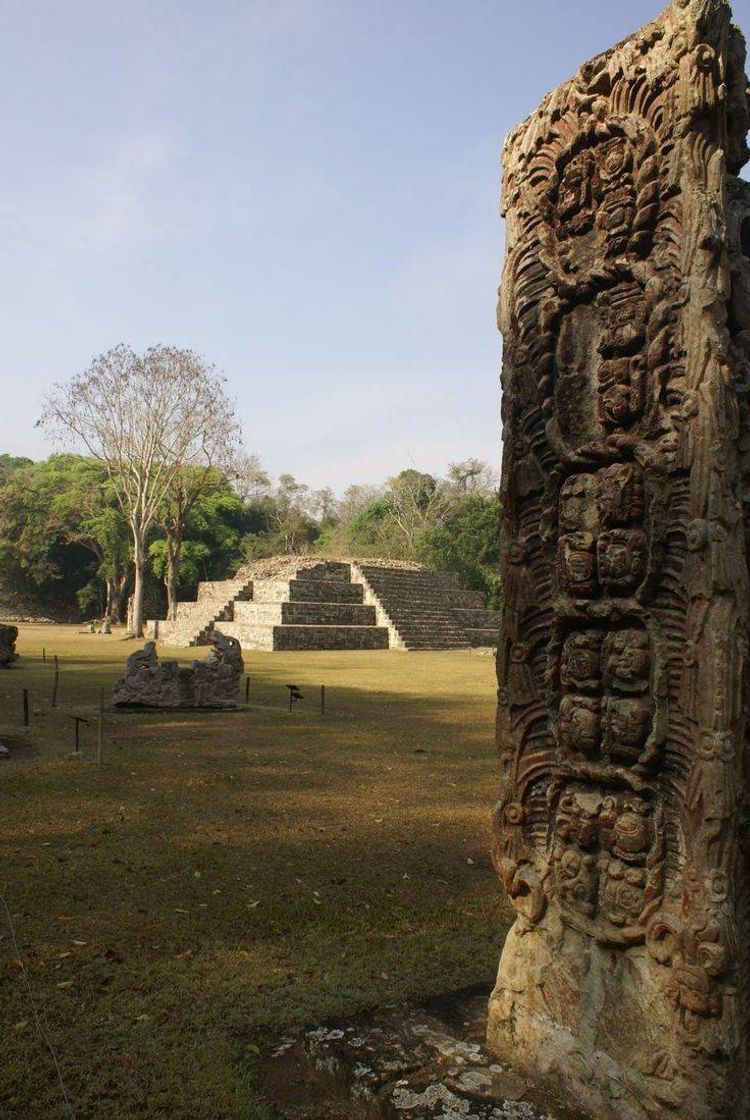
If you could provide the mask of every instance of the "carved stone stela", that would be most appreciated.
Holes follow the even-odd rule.
[[[722,0],[677,0],[653,24],[582,67],[576,77],[550,94],[505,143],[503,195],[508,245],[498,314],[504,338],[503,578],[505,603],[498,659],[501,786],[494,831],[495,863],[516,911],[490,1006],[488,1042],[494,1053],[533,1076],[544,1077],[597,1120],[745,1120],[750,1114],[748,1048],[750,924],[747,817],[748,551],[750,484],[750,186],[736,178],[747,157],[748,112],[744,41]]]

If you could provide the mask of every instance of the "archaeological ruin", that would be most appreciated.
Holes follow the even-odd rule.
[[[16,651],[16,643],[18,636],[18,630],[17,626],[9,624],[0,624],[0,667],[7,667],[14,663],[18,658]]]
[[[205,644],[215,632],[235,637],[243,649],[286,650],[466,649],[479,646],[496,647],[500,613],[485,609],[482,593],[461,589],[454,574],[434,571],[415,563],[371,560],[340,561],[284,556],[258,561],[240,570],[234,579],[199,584],[197,601],[179,604],[176,620],[148,622],[149,637],[174,647]]]
[[[748,1063],[750,936],[747,815],[748,619],[748,504],[750,471],[750,186],[737,177],[747,158],[748,107],[744,41],[724,0],[675,0],[654,23],[584,65],[509,136],[504,149],[503,206],[508,238],[498,317],[504,340],[503,580],[505,599],[498,656],[501,790],[495,816],[494,859],[517,916],[504,949],[489,1013],[488,1047],[502,1061],[553,1086],[561,1099],[599,1120],[745,1120],[750,1114]]]
[[[210,639],[211,651],[201,660],[194,660],[190,666],[183,666],[172,660],[159,661],[154,641],[147,641],[144,648],[135,652],[128,658],[124,677],[114,685],[112,695],[114,707],[121,708],[189,709],[233,709],[238,707],[240,679],[245,669],[239,644],[234,638],[214,633]]]

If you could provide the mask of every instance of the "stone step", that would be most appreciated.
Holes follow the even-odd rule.
[[[468,649],[472,648],[470,642],[465,638],[452,640],[453,639],[431,638],[414,638],[405,643],[407,649],[415,651],[420,650],[455,650]]]
[[[452,597],[454,593],[453,589],[445,588],[433,585],[418,585],[399,583],[390,586],[378,584],[372,580],[371,585],[394,595],[447,600]]]
[[[402,635],[402,640],[407,648],[468,648],[471,643],[465,631],[459,634],[453,635],[439,634],[434,632],[421,634],[410,634]]]
[[[486,609],[485,598],[481,592],[472,590],[460,590],[452,589],[450,593],[450,600],[455,607],[461,607],[469,609]]]
[[[448,629],[461,630],[461,626],[451,613],[432,615],[418,611],[393,611],[391,616],[396,623],[405,627],[414,626],[425,628],[433,628],[437,626]]]
[[[308,580],[300,577],[289,582],[289,601],[308,602],[322,601],[328,603],[353,603],[362,604],[364,596],[364,589],[362,584],[346,583],[336,580]]]
[[[467,642],[466,633],[463,629],[451,630],[447,628],[423,627],[399,627],[399,633],[404,641],[415,639],[428,639],[433,637],[443,640],[455,640],[462,643]]]
[[[219,624],[216,629],[223,633],[236,638],[244,649],[274,650],[278,651],[309,650],[372,650],[389,648],[389,636],[387,628],[372,626],[299,625],[257,626],[235,622]]]
[[[408,649],[428,649],[469,648],[480,639],[480,635],[469,634],[469,630],[482,630],[481,639],[483,643],[487,640],[486,630],[494,635],[497,616],[486,611],[483,596],[476,591],[466,591],[458,587],[457,578],[453,574],[424,571],[408,571],[395,568],[384,568],[364,563],[358,567],[391,623],[404,647]]]
[[[218,632],[237,639],[243,649],[274,650],[273,639],[275,626],[271,625],[255,624],[236,622],[220,622],[215,626]]]
[[[254,581],[252,599],[253,602],[271,603],[278,602],[287,601],[290,596],[289,592],[291,581],[278,579],[258,579]]]
[[[500,616],[499,612],[492,611],[484,609],[475,609],[455,608],[454,614],[459,625],[470,629],[499,627]]]
[[[198,584],[197,602],[202,603],[218,600],[227,601],[231,599],[247,585],[247,581],[239,580],[227,580],[223,581],[203,581]]]
[[[452,574],[434,571],[403,571],[395,569],[384,569],[362,564],[358,567],[367,575],[368,579],[374,582],[393,584],[397,583],[401,584],[443,586],[457,587],[456,579]]]
[[[195,602],[178,604],[178,616],[175,621],[163,620],[148,622],[146,631],[148,636],[175,646],[189,646],[205,644],[214,622],[231,618],[234,602],[246,599],[252,594],[253,581],[243,580],[203,582],[198,586],[198,598]]]
[[[396,579],[382,580],[364,573],[371,586],[398,593],[400,592],[413,593],[421,591],[431,594],[445,595],[454,593],[456,589],[451,585],[445,584],[438,581],[409,581]]]
[[[399,611],[393,610],[391,617],[405,625],[415,624],[425,627],[437,625],[448,627],[455,629],[460,629],[461,625],[455,618],[452,612],[444,613],[435,612],[431,614],[426,612],[405,610]]]
[[[455,624],[455,611],[442,607],[430,607],[419,605],[413,606],[407,603],[401,604],[390,603],[391,610],[394,615],[399,615],[405,618],[410,617],[418,617],[422,619],[431,621],[436,620],[447,620],[451,619]]]
[[[338,562],[321,562],[320,564],[310,567],[301,567],[297,572],[294,578],[308,580],[338,580],[346,582],[351,581],[351,565]]]
[[[271,602],[294,601],[362,604],[364,596],[364,590],[361,584],[346,583],[340,580],[295,578],[290,580],[255,580],[252,598],[253,602]]]
[[[474,629],[468,628],[464,631],[468,637],[470,644],[475,647],[497,647],[499,636],[499,630],[494,628],[491,629],[487,628]]]
[[[177,621],[157,624],[159,639],[183,646],[206,642],[214,626],[246,643],[245,648],[291,649],[298,640],[301,648],[383,648],[384,636],[396,647],[420,649],[449,649],[496,643],[499,615],[486,610],[480,593],[461,590],[452,574],[369,564],[356,565],[368,585],[352,582],[352,566],[346,562],[322,561],[309,566],[289,564],[286,578],[201,582],[196,602],[179,605]],[[378,631],[368,638],[360,631]],[[233,632],[234,627],[242,627],[242,635]]]
[[[450,602],[442,598],[413,597],[408,595],[400,596],[386,596],[381,591],[380,598],[390,603],[394,609],[408,609],[417,610],[421,612],[442,613],[450,614],[456,609]]]
[[[235,602],[233,622],[266,625],[296,624],[307,625],[339,625],[376,626],[376,607],[360,604],[329,602],[297,602],[285,601],[274,603],[252,602]]]
[[[289,625],[274,628],[274,650],[285,650],[316,649],[323,650],[376,650],[389,648],[389,634],[387,628],[372,626],[307,626]]]

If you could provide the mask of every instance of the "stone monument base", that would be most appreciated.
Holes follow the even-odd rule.
[[[719,1114],[715,1110],[725,1088],[719,1081],[713,1086],[712,1105],[691,1098],[689,1083],[680,1074],[681,1063],[687,1059],[674,1032],[674,1003],[667,996],[661,973],[667,971],[640,945],[624,951],[602,946],[550,915],[531,931],[517,924],[507,936],[496,987],[490,999],[487,1046],[500,1062],[508,1061],[521,1075],[541,1079],[559,1099],[574,1100],[596,1120],[651,1120],[655,1117],[679,1116],[681,1120],[707,1120]]]
[[[487,1026],[487,988],[468,990],[433,999],[418,1007],[392,1005],[354,1020],[325,1024],[298,1037],[283,1039],[271,1058],[264,1088],[269,1103],[283,1120],[510,1120],[590,1120],[582,1114],[555,1106],[551,1095],[491,1056],[483,1044]]]

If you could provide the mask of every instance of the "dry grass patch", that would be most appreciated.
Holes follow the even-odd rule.
[[[72,760],[72,714],[96,715],[100,686],[110,687],[133,645],[112,637],[77,635],[72,628],[23,626],[18,644],[24,660],[0,676],[0,736],[12,730],[25,744],[14,760],[0,763],[4,838],[0,888],[10,907],[35,997],[43,1012],[78,1120],[166,1117],[239,1120],[270,1117],[253,1085],[268,1042],[287,1030],[403,997],[416,998],[492,978],[509,919],[487,856],[487,827],[494,789],[494,686],[492,661],[470,653],[250,653],[251,709],[239,713],[107,714],[104,768],[96,767],[93,728],[83,730],[84,759]],[[4,1045],[0,1070],[0,1117],[18,1120],[64,1116],[54,1069],[40,1044],[8,931],[0,920],[0,1002]],[[60,708],[50,709],[52,666],[40,663],[41,646],[61,658]],[[24,686],[37,712],[26,734],[18,729]],[[286,709],[286,683],[297,683],[306,697],[291,716]],[[327,716],[317,710],[319,684],[326,684]]]

